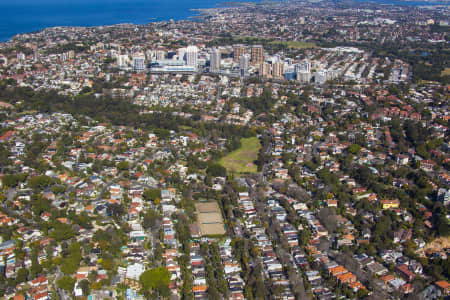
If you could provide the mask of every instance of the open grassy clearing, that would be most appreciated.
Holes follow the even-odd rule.
[[[252,137],[250,138],[245,138],[241,139],[242,147],[230,153],[226,156],[222,158],[219,162],[222,166],[226,168],[229,173],[240,174],[257,173],[257,166],[253,163],[257,158],[259,150],[261,147],[258,137]]]
[[[316,44],[311,42],[291,41],[274,41],[270,43],[273,44],[278,44],[285,45],[290,48],[298,49],[315,48],[316,46]]]

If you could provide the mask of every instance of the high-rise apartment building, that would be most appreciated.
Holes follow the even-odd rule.
[[[302,83],[310,83],[312,76],[310,72],[302,71],[297,71],[296,76],[298,81],[300,81]]]
[[[239,62],[239,58],[246,53],[246,47],[244,45],[238,44],[240,45],[234,45],[233,48],[233,59],[234,63],[238,63]]]
[[[263,63],[264,61],[264,50],[262,45],[256,45],[251,47],[251,63],[254,65],[259,65]]]
[[[250,62],[250,55],[248,54],[244,54],[239,57],[239,68],[242,69],[247,70],[249,68]]]
[[[198,67],[198,54],[199,50],[198,47],[194,46],[188,46],[186,49],[186,55],[185,53],[186,59],[186,63],[188,66],[192,66],[196,68]]]
[[[260,65],[260,75],[265,78],[270,78],[272,73],[272,65],[268,63],[264,62]]]
[[[239,61],[240,75],[241,77],[245,77],[249,67],[250,63],[250,55],[248,54],[244,54],[239,57]]]
[[[129,61],[129,56],[127,55],[119,55],[117,61],[119,69],[120,68],[124,68],[128,67]]]
[[[272,73],[273,77],[279,79],[283,77],[284,75],[284,63],[278,62],[277,62],[273,64],[272,69]]]
[[[296,70],[297,72],[302,71],[307,72],[311,72],[311,63],[307,60],[303,60],[303,61],[297,64],[296,66]]]
[[[210,71],[213,72],[217,72],[220,70],[221,52],[219,49],[215,48],[213,48],[210,57]]]

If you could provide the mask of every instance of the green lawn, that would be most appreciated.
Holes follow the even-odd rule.
[[[315,48],[316,46],[316,44],[311,42],[291,41],[274,41],[270,43],[273,44],[280,44],[288,46],[290,48],[300,49],[311,48]]]
[[[259,150],[261,147],[258,137],[252,137],[250,138],[245,138],[241,139],[242,147],[230,153],[219,161],[219,163],[226,168],[228,173],[240,174],[257,173],[257,166],[253,163],[257,158]]]

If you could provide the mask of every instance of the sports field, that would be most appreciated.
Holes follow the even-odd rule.
[[[226,168],[229,173],[240,174],[257,173],[257,166],[253,163],[257,159],[259,150],[261,147],[258,137],[252,137],[250,138],[245,138],[241,139],[241,144],[242,144],[240,148],[230,153],[226,156],[222,158],[219,162],[222,166]]]
[[[202,203],[197,203],[195,204],[197,211],[198,217],[197,215],[197,220],[201,235],[204,236],[218,235],[222,235],[226,233],[220,208],[217,202],[206,202]]]

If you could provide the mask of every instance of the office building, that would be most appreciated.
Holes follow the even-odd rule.
[[[287,64],[289,65],[285,66],[285,72],[284,76],[285,80],[295,80],[296,76],[295,67],[294,65]]]
[[[145,58],[144,54],[135,54],[132,59],[133,63],[133,69],[136,71],[140,72],[145,70]]]

